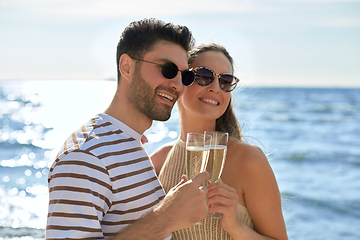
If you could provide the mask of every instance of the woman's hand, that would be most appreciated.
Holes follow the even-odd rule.
[[[237,217],[237,206],[239,197],[238,196],[235,189],[221,182],[216,183],[208,185],[207,201],[209,208],[209,213],[218,212],[223,214],[223,215],[220,221],[221,227],[231,235],[231,232],[235,229],[239,228],[239,224],[241,226],[240,220]]]

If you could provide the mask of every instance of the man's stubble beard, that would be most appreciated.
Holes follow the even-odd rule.
[[[127,95],[129,100],[136,109],[147,117],[152,120],[163,121],[167,121],[170,117],[173,106],[165,105],[167,104],[162,104],[157,102],[157,90],[163,89],[171,93],[176,95],[178,98],[178,93],[171,89],[171,90],[163,86],[158,86],[154,91],[151,87],[150,84],[143,79],[140,73],[140,67],[136,66],[134,76],[129,86],[129,90]]]

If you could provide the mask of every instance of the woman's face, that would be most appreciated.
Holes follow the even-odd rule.
[[[182,108],[182,111],[186,111],[186,114],[193,114],[199,117],[205,118],[209,120],[215,120],[221,116],[225,111],[229,103],[231,96],[231,92],[226,92],[220,88],[218,77],[217,75],[212,83],[206,86],[201,86],[195,81],[191,86],[185,87],[183,94],[179,99],[179,108]],[[207,51],[198,55],[189,68],[201,67],[205,67],[218,74],[226,73],[233,73],[232,68],[230,63],[226,56],[222,52],[216,51]]]

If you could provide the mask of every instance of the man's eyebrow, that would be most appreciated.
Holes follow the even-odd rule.
[[[169,62],[174,63],[172,61],[166,58],[159,58],[155,60],[157,61],[166,62],[164,63]]]

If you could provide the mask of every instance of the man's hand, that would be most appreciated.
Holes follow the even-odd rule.
[[[153,240],[163,239],[168,236],[174,231],[190,227],[205,217],[208,212],[207,198],[206,197],[208,191],[206,186],[200,186],[203,182],[210,179],[208,172],[203,172],[194,177],[193,179],[189,180],[183,174],[181,181],[176,186],[171,189],[159,205],[151,212],[130,225],[116,236],[112,240],[133,239],[149,239]]]
[[[210,179],[210,175],[206,171],[197,175],[191,180],[187,180],[186,176],[183,174],[181,181],[174,187],[170,190],[161,203],[154,211],[158,214],[162,221],[164,221],[164,227],[167,226],[171,232],[189,227],[193,225],[202,219],[205,218],[208,212],[208,208],[206,196],[207,194],[207,186],[200,186],[203,182]]]

